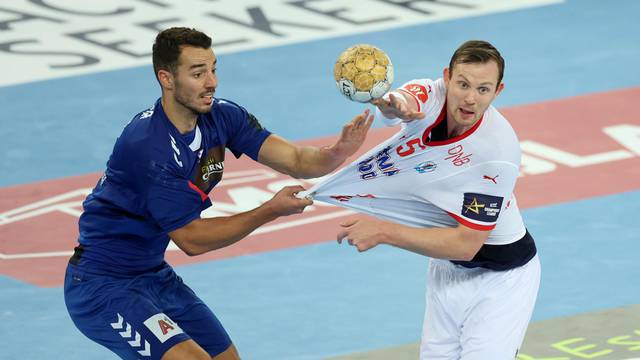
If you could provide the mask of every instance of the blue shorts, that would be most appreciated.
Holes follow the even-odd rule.
[[[129,278],[122,278],[91,274],[82,270],[82,266],[69,264],[66,271],[64,288],[65,302],[71,318],[79,330],[90,339],[106,347],[124,359],[160,359],[172,346],[191,338],[213,357],[226,350],[232,344],[229,336],[213,313],[167,264],[156,271]]]

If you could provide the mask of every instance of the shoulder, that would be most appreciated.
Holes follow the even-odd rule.
[[[521,154],[519,140],[515,131],[507,119],[496,109],[490,105],[483,117],[483,123],[481,127],[481,136],[484,140],[485,148],[487,155],[497,160],[502,160],[511,162],[519,165]]]
[[[416,98],[423,103],[427,102],[430,96],[433,96],[435,90],[438,90],[437,80],[435,81],[431,79],[426,78],[422,79],[413,79],[404,83],[399,89],[406,92],[410,94]]]
[[[439,111],[446,99],[446,88],[442,79],[433,80],[431,79],[426,78],[422,79],[414,79],[407,82],[402,85],[399,90],[409,94],[414,98],[418,105],[419,111],[424,111],[428,112],[435,111]]]
[[[485,112],[483,121],[486,120],[489,129],[496,137],[500,137],[505,138],[509,142],[513,143],[518,141],[516,133],[510,123],[503,114],[498,111],[492,104]]]
[[[211,114],[216,115],[222,115],[226,119],[234,120],[235,119],[242,119],[246,118],[248,112],[245,108],[238,104],[232,101],[226,99],[222,99],[216,98],[213,105],[211,110]]]
[[[215,122],[217,127],[223,127],[226,132],[230,134],[234,134],[243,129],[247,129],[247,127],[256,131],[266,131],[255,116],[240,105],[227,99],[216,99],[210,113],[211,119]]]
[[[433,96],[439,96],[443,95],[446,91],[444,82],[442,78],[437,79],[435,80],[427,78],[422,79],[414,79],[409,81],[402,85],[401,89],[402,89],[411,93],[415,96],[419,96],[422,97],[421,100],[426,101],[428,97]]]
[[[248,111],[242,106],[232,101],[226,99],[216,98],[210,111],[206,116],[209,120],[214,123],[217,128],[225,131],[226,132],[233,132],[234,129],[242,125],[247,119],[249,115]]]
[[[172,142],[175,143],[170,131],[162,117],[161,111],[158,111],[157,105],[136,114],[124,128],[114,147],[114,155],[118,150],[125,152],[129,162],[160,162],[168,160],[172,151]]]

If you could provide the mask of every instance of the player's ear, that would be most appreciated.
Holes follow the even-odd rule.
[[[443,79],[445,83],[445,87],[446,85],[447,87],[450,80],[450,71],[448,67],[445,67],[443,71]]]
[[[501,91],[502,91],[504,87],[504,83],[502,81],[498,86],[496,90],[496,94],[494,95],[497,97]]]
[[[169,71],[160,69],[157,74],[158,78],[158,79],[163,89],[172,90],[174,89],[174,81],[173,74]]]

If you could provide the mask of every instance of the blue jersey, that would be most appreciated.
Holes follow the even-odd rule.
[[[202,211],[212,205],[207,193],[222,179],[226,147],[238,158],[244,153],[256,161],[261,146],[270,133],[261,127],[257,120],[241,106],[222,99],[215,99],[211,111],[198,117],[196,128],[188,134],[181,134],[168,119],[159,99],[154,107],[136,115],[125,128],[117,140],[103,176],[83,204],[84,211],[79,221],[79,242],[83,248],[82,260],[79,265],[94,273],[132,276],[157,268],[163,264],[165,251],[169,241],[168,233],[182,227],[199,218]]]

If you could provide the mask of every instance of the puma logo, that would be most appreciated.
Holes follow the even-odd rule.
[[[491,181],[495,184],[497,184],[496,178],[500,175],[497,175],[493,177],[487,176],[489,175],[485,175],[484,174],[483,179],[486,179]]]

